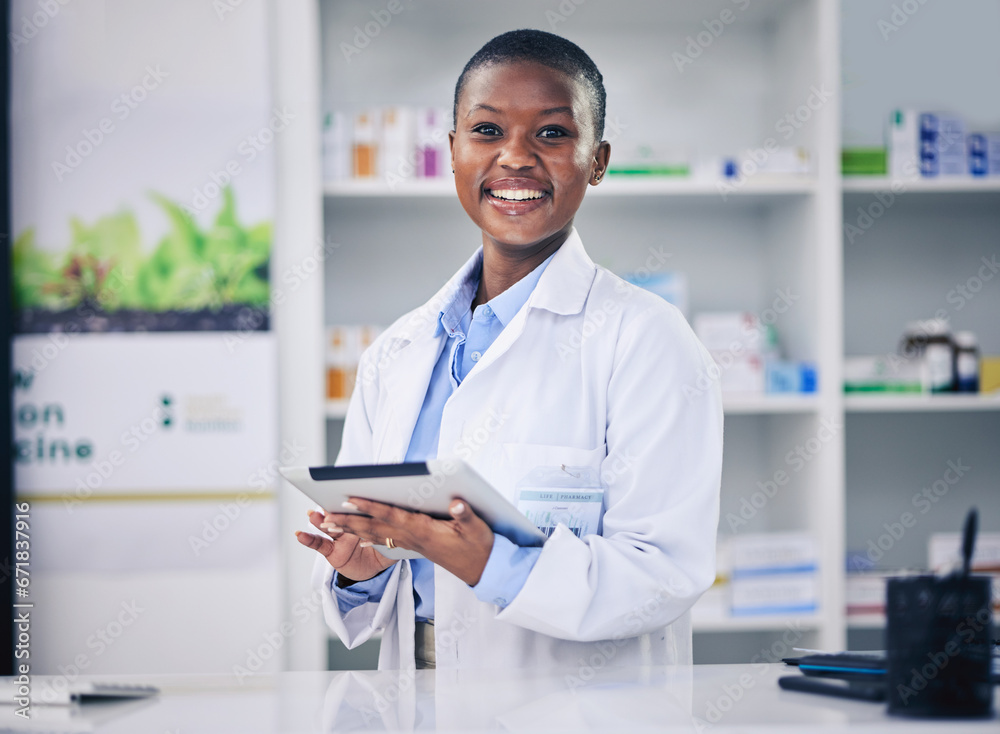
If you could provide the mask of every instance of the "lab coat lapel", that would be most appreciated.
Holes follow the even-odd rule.
[[[480,361],[469,372],[466,381],[485,370],[505,353],[523,333],[530,310],[537,308],[547,310],[560,315],[570,315],[578,313],[583,309],[596,273],[596,267],[585,251],[575,227],[542,274],[534,290],[526,303],[501,332]]]
[[[385,437],[376,452],[379,463],[398,463],[403,461],[426,394],[426,388],[429,383],[434,366],[439,356],[441,346],[439,338],[435,338],[432,333],[400,345],[379,368],[381,381],[386,394],[386,404],[390,411],[391,421],[387,424]]]
[[[394,463],[403,461],[422,407],[434,367],[440,355],[442,344],[447,338],[438,328],[440,314],[443,308],[452,301],[461,286],[479,265],[479,251],[425,304],[414,312],[400,330],[400,334],[377,366],[381,384],[387,395],[387,404],[392,416],[391,425],[387,425],[384,440],[376,450],[379,463]]]

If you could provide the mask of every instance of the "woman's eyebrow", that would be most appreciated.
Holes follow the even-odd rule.
[[[471,117],[474,113],[478,111],[483,110],[497,114],[502,114],[501,110],[485,104],[476,104],[471,107],[466,117]]]
[[[560,107],[549,108],[541,111],[538,116],[545,116],[555,114],[567,114],[573,118],[573,110],[571,106],[558,106]],[[497,114],[503,114],[501,110],[486,104],[475,104],[468,112],[467,117],[471,117],[475,113],[479,111],[485,111]]]

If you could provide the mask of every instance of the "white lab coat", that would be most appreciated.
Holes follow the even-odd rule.
[[[547,541],[521,592],[504,608],[479,601],[470,587],[440,567],[434,567],[437,668],[500,667],[576,668],[582,674],[607,665],[656,665],[691,662],[690,607],[714,580],[722,451],[723,407],[716,382],[703,391],[711,359],[676,308],[592,263],[575,229],[544,271],[533,293],[447,402],[442,418],[438,457],[462,457],[515,504],[517,481],[537,467],[588,466],[598,470],[606,487],[602,533],[579,538],[561,524]],[[347,415],[338,465],[402,462],[440,349],[435,329],[442,304],[466,274],[466,265],[425,305],[399,319],[364,353]],[[324,618],[349,649],[382,630],[380,669],[414,668],[414,603],[409,562],[394,565],[383,598],[341,614],[331,588],[333,569],[320,557],[314,579],[324,591]]]

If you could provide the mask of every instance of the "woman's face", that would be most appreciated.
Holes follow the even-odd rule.
[[[492,243],[519,249],[564,240],[595,172],[603,173],[607,165],[610,145],[596,142],[594,119],[585,85],[566,74],[533,62],[487,65],[470,74],[457,105],[456,131],[449,136],[457,191],[464,209]]]

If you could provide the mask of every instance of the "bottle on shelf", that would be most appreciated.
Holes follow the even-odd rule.
[[[325,115],[322,136],[323,160],[323,176],[325,181],[338,181],[346,179],[350,176],[351,166],[347,153],[349,146],[350,137],[348,133],[346,116],[341,112],[329,112]]]
[[[947,319],[934,319],[910,322],[907,326],[900,347],[900,352],[904,357],[922,360],[922,379],[924,391],[932,393],[950,392],[954,390],[954,348]]]
[[[365,111],[355,116],[352,150],[353,172],[354,178],[363,179],[370,179],[377,177],[378,143],[378,131],[380,127],[376,118],[378,113],[374,111]]]
[[[980,372],[978,340],[974,332],[967,331],[959,331],[954,336],[954,357],[955,391],[961,393],[978,393],[980,385]]]

